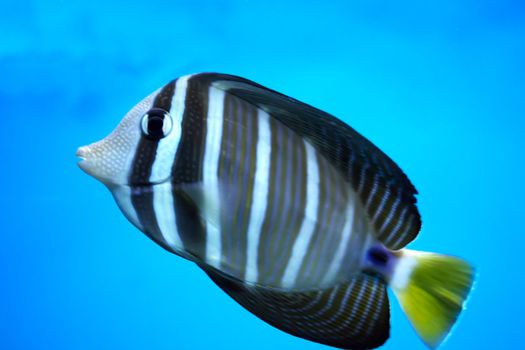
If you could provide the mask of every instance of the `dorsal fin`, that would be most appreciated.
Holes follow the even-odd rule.
[[[206,84],[211,84],[252,104],[266,111],[273,117],[307,139],[335,166],[358,193],[376,230],[378,239],[391,249],[402,248],[416,237],[421,227],[421,220],[416,204],[417,191],[403,172],[390,158],[368,140],[348,125],[331,115],[306,104],[246,79],[234,76],[214,73],[204,73],[194,77]]]
[[[389,304],[385,284],[378,278],[360,273],[348,283],[338,285],[332,288],[320,291],[287,293],[255,286],[250,286],[238,281],[229,279],[211,270],[205,270],[212,280],[222,289],[242,306],[261,319],[275,327],[292,335],[323,344],[344,349],[369,349],[381,346],[389,338]]]

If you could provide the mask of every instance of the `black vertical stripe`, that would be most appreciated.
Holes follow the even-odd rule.
[[[247,108],[251,107],[243,101],[233,96],[228,97],[236,100],[235,123],[233,130],[235,142],[234,147],[231,151],[231,155],[235,162],[234,167],[233,176],[231,184],[233,188],[227,190],[233,193],[234,201],[228,205],[231,207],[226,210],[232,210],[233,226],[230,231],[223,234],[233,236],[233,248],[229,257],[238,269],[240,276],[244,276],[245,266],[245,260],[243,261],[242,256],[246,252],[241,252],[240,247],[245,245],[247,232],[242,230],[243,215],[244,213],[242,209],[244,203],[241,202],[244,195],[246,197],[246,189],[243,185],[243,180],[246,175],[244,167],[249,160],[245,156],[246,132],[246,116]]]
[[[158,141],[142,136],[137,146],[131,168],[128,178],[128,182],[131,186],[131,202],[136,212],[144,233],[158,244],[166,248],[169,246],[164,239],[157,222],[153,202],[153,187],[148,183],[156,156]],[[159,93],[155,97],[151,108],[159,108],[170,112],[172,99],[175,93],[175,89],[176,79],[163,87]],[[140,128],[140,124],[136,126]]]
[[[149,138],[142,136],[137,147],[131,167],[131,170],[128,178],[129,184],[138,186],[148,184],[156,154],[156,152],[159,140]],[[174,80],[163,87],[159,93],[155,97],[151,108],[158,108],[169,112],[171,108],[171,102],[175,92],[175,87],[176,81]],[[141,127],[139,122],[137,128]]]
[[[325,164],[325,159],[316,154],[317,165],[319,174],[318,197],[318,206],[316,216],[316,221],[315,228],[310,241],[299,272],[297,280],[301,280],[305,281],[309,284],[313,284],[321,280],[322,276],[312,273],[315,267],[319,267],[321,252],[325,246],[325,243],[330,240],[331,236],[335,233],[339,234],[338,230],[329,226],[327,220],[328,216],[335,211],[339,203],[336,200],[336,196],[329,190],[331,189],[329,181],[330,176],[333,171],[329,164]],[[322,260],[320,265],[326,265]]]
[[[352,233],[346,245],[345,253],[343,255],[343,259],[339,268],[339,274],[344,275],[351,274],[356,268],[356,266],[360,266],[361,262],[361,255],[360,253],[364,251],[368,236],[373,235],[369,228],[368,221],[363,218],[366,214],[360,203],[355,203],[353,227],[351,229]]]
[[[226,94],[224,104],[224,115],[223,136],[221,139],[221,153],[225,156],[221,156],[219,162],[219,176],[222,182],[228,184],[234,184],[232,177],[232,173],[235,168],[234,149],[236,133],[234,131],[236,123],[237,112],[237,105],[238,99],[234,99],[231,95]],[[221,269],[226,270],[233,260],[232,253],[235,248],[235,243],[234,232],[221,234],[221,245],[224,257],[221,263]],[[232,194],[229,187],[221,187],[221,198],[231,198]],[[221,219],[221,228],[224,229],[229,224],[227,215]]]
[[[221,219],[221,237],[223,257],[221,264],[221,270],[234,274],[240,278],[244,277],[247,257],[247,238],[255,177],[257,139],[257,108],[232,95],[226,93],[224,103],[224,120],[219,161],[219,179],[221,186],[221,201],[224,205],[225,214]],[[235,267],[235,271],[230,270]]]
[[[332,170],[325,173],[326,178],[324,180],[327,193],[327,203],[331,203],[331,207],[326,204],[325,216],[324,219],[326,228],[319,232],[319,241],[315,243],[316,255],[313,257],[315,270],[312,275],[319,279],[324,277],[328,270],[329,263],[332,259],[326,259],[327,256],[331,256],[339,247],[346,214],[346,208],[348,197],[347,190],[336,172]],[[323,159],[319,167],[321,169],[328,169],[330,165],[326,164],[322,165],[326,161]],[[324,207],[324,203],[320,202],[320,207]]]
[[[289,193],[292,205],[288,207],[289,212],[285,214],[287,217],[287,224],[282,232],[279,232],[279,257],[277,260],[277,266],[276,283],[282,280],[292,255],[294,245],[304,220],[305,220],[307,182],[307,163],[306,148],[304,143],[301,138],[290,132],[288,136],[292,142],[292,151],[290,157],[286,160],[292,163],[292,170],[289,175],[292,179],[292,187]],[[286,194],[282,193],[281,196]]]
[[[272,262],[274,258],[274,249],[275,235],[282,219],[282,201],[279,200],[279,191],[281,190],[278,186],[285,181],[285,167],[282,163],[282,156],[286,149],[282,142],[283,141],[281,128],[276,127],[276,122],[270,117],[269,122],[271,133],[270,139],[271,146],[269,181],[269,190],[267,204],[268,209],[261,228],[260,243],[258,249],[258,262],[259,280],[268,280],[271,273]]]
[[[206,138],[206,126],[209,98],[209,82],[199,80],[197,75],[188,79],[186,92],[185,107],[183,115],[180,140],[172,170],[172,181],[174,188],[179,188],[185,185],[197,185],[202,183],[203,177],[202,173]],[[206,231],[205,226],[200,220],[199,212],[194,199],[179,193],[174,196],[174,205],[176,209],[177,227],[185,249],[191,254],[201,259],[205,259],[206,241]]]
[[[269,229],[267,239],[262,242],[266,247],[267,251],[265,256],[268,273],[268,280],[275,284],[281,280],[276,275],[282,265],[287,263],[283,256],[283,246],[281,242],[291,233],[287,228],[290,220],[293,220],[294,214],[288,211],[293,206],[293,187],[296,176],[293,166],[293,145],[290,132],[276,122],[269,125],[274,127],[279,131],[271,134],[277,136],[275,140],[276,144],[272,145],[272,149],[276,150],[275,154],[277,162],[277,167],[282,171],[279,175],[279,181],[275,181],[271,190],[274,191],[275,208],[278,208],[275,216],[272,221],[273,229]]]
[[[174,184],[189,183],[198,183],[202,181],[203,177],[202,172],[206,138],[207,117],[209,98],[209,86],[192,77],[188,80],[185,103],[185,108],[183,116],[180,142],[172,169],[173,180]]]
[[[243,168],[242,166],[242,181],[241,185],[243,195],[239,199],[239,205],[242,210],[242,220],[240,220],[239,234],[240,238],[237,247],[239,254],[240,271],[244,277],[247,261],[247,245],[248,241],[247,237],[248,229],[250,222],[251,207],[254,197],[266,194],[260,193],[254,193],[255,174],[256,170],[257,158],[258,130],[258,115],[257,110],[254,106],[243,101],[245,106],[243,116],[245,120],[245,129],[243,133],[245,134],[245,142],[243,146],[244,151],[241,156],[246,160]]]

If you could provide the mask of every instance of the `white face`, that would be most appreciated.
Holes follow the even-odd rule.
[[[129,111],[112,133],[105,138],[97,142],[79,148],[76,154],[81,160],[78,164],[81,169],[90,175],[94,177],[108,186],[121,185],[126,185],[128,182],[128,170],[132,161],[137,146],[142,136],[141,127],[141,122],[143,115],[151,108],[156,91],[144,99]]]
[[[130,110],[113,132],[101,141],[79,148],[76,155],[83,159],[79,164],[80,168],[90,175],[102,182],[112,190],[124,186],[141,187],[164,183],[170,180],[172,175],[172,167],[178,147],[181,136],[182,121],[185,108],[186,93],[188,82],[192,75],[187,75],[172,81],[148,96]]]
[[[79,163],[80,168],[106,185],[113,195],[121,210],[133,224],[162,246],[173,251],[178,251],[177,244],[167,244],[167,241],[159,236],[158,229],[142,219],[138,211],[143,203],[150,202],[152,193],[156,193],[154,206],[172,197],[171,186],[172,170],[181,137],[181,131],[186,95],[187,82],[190,76],[184,76],[167,84],[147,97],[129,111],[113,132],[101,141],[79,148],[76,155],[82,159]],[[161,205],[159,212],[172,206]]]
[[[171,164],[177,144],[180,138],[180,122],[181,116],[177,113],[184,101],[178,96],[173,96],[170,111],[166,111],[153,106],[155,98],[162,92],[161,88],[144,99],[131,110],[127,114],[111,134],[102,140],[84,147],[80,147],[77,151],[77,156],[82,159],[79,163],[80,168],[106,185],[111,188],[128,185],[133,186],[151,185],[168,181],[171,175]],[[130,180],[134,160],[136,161],[137,153],[147,161],[146,157],[153,157],[155,161],[152,165],[151,173],[147,179]],[[152,155],[144,155],[139,152],[144,151],[140,146],[148,143],[156,144],[156,153]],[[137,183],[130,183],[130,181],[137,181]]]

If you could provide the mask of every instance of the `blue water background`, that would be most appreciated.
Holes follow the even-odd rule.
[[[326,347],[290,336],[258,320],[222,293],[197,267],[159,248],[127,222],[104,187],[76,168],[75,148],[106,136],[131,106],[159,86],[180,75],[203,71],[217,71],[244,76],[339,116],[378,145],[402,167],[419,190],[419,206],[424,222],[422,233],[410,248],[461,255],[477,266],[479,277],[466,311],[443,349],[502,349],[523,347],[525,230],[523,226],[525,162],[525,7],[521,1],[250,1],[3,1],[0,13],[0,144],[1,154],[0,349],[322,349]],[[383,349],[425,349],[396,303],[392,301],[391,338]]]

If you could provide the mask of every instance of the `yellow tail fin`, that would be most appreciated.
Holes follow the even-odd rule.
[[[473,283],[474,275],[473,267],[459,258],[436,254],[405,250],[401,252],[391,280],[390,284],[404,311],[418,334],[430,348],[436,348],[446,337],[462,309]]]

